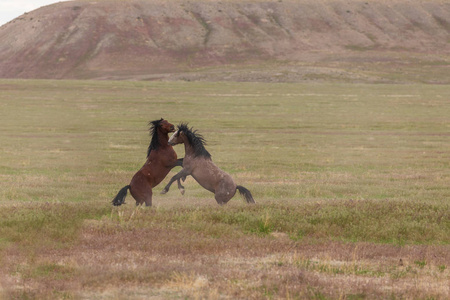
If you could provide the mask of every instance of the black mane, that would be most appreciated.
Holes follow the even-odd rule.
[[[201,134],[197,133],[197,130],[192,130],[192,128],[188,128],[188,124],[186,123],[181,123],[178,127],[179,132],[183,132],[186,136],[190,145],[193,147],[194,151],[194,155],[195,157],[200,156],[207,158],[211,158],[211,154],[205,149],[206,142],[204,138]]]
[[[158,132],[157,130],[160,125],[161,121],[163,121],[162,117],[160,120],[151,121],[148,125],[151,126],[149,130],[150,132],[150,136],[152,136],[150,144],[148,148],[147,157],[148,158],[149,157],[152,150],[157,150],[160,145],[158,137]]]

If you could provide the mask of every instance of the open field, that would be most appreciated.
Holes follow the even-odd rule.
[[[168,82],[42,81],[0,80],[0,299],[284,299],[447,299],[450,295],[450,91],[449,85],[300,84]],[[190,178],[185,182],[186,194],[181,196],[174,185],[167,195],[159,195],[162,184],[155,189],[153,207],[135,209],[132,197],[128,196],[126,205],[116,208],[109,201],[144,163],[148,142],[147,122],[162,117],[173,123],[187,122],[205,136],[214,161],[253,193],[258,205],[248,206],[238,194],[226,206],[218,207],[210,193],[201,188]],[[184,157],[184,148],[176,146],[179,157]]]

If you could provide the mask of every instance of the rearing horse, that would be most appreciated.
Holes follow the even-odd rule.
[[[173,181],[183,178],[190,175],[204,188],[214,193],[217,203],[221,205],[226,204],[235,194],[237,189],[244,196],[247,202],[254,204],[255,202],[250,191],[242,186],[236,185],[232,178],[229,174],[222,170],[213,163],[210,153],[204,148],[205,142],[203,137],[195,131],[188,128],[187,124],[180,124],[177,131],[173,134],[169,140],[169,144],[173,146],[179,144],[184,143],[185,149],[185,156],[182,163],[183,168],[179,173],[172,177],[170,181],[161,193],[163,194],[167,193]]]
[[[145,202],[146,206],[152,206],[152,188],[156,186],[164,179],[171,169],[177,166],[182,166],[183,159],[177,159],[177,155],[172,146],[168,144],[168,132],[175,132],[175,127],[166,120],[163,119],[150,122],[149,125],[151,125],[150,132],[152,136],[150,146],[149,144],[147,155],[147,160],[143,167],[132,177],[130,184],[121,189],[112,201],[112,205],[119,206],[124,203],[129,188],[131,194],[136,201],[136,205],[141,205]],[[182,187],[178,179],[178,186],[181,190]]]

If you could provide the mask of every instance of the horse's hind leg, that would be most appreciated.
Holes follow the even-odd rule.
[[[150,189],[150,191],[146,196],[144,201],[146,206],[152,206],[152,189]]]
[[[236,189],[231,188],[224,183],[225,184],[220,183],[218,188],[215,192],[215,199],[219,205],[223,205],[227,203],[235,194],[236,193]]]
[[[152,190],[151,186],[147,183],[143,184],[142,183],[138,184],[133,184],[133,182],[132,181],[130,191],[133,197],[136,201],[136,206],[141,205],[145,202],[146,206],[151,206],[152,204]]]
[[[141,205],[145,203],[146,206],[152,206],[152,191],[149,191],[151,192],[141,197],[137,197],[136,200],[136,206],[137,206]]]
[[[146,192],[142,195],[140,203],[141,204],[145,203],[146,206],[152,206],[152,190],[149,186],[146,190]]]
[[[221,193],[217,193],[215,194],[215,198],[216,202],[220,205],[224,205],[228,203],[227,202],[232,198],[230,197],[229,196],[229,195]]]

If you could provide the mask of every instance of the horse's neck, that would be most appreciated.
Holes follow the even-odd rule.
[[[160,132],[158,134],[158,139],[159,145],[160,147],[164,147],[168,146],[168,141],[169,139],[168,134],[164,134]]]
[[[186,141],[184,142],[185,148],[185,156],[189,156],[191,155],[193,156],[195,152],[193,147]]]

